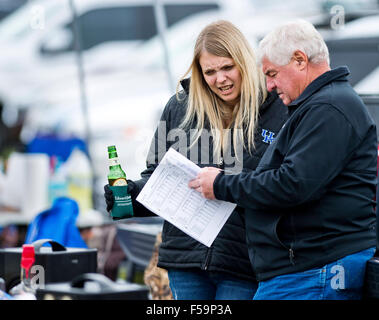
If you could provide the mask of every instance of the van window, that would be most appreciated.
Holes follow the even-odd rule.
[[[94,9],[78,16],[77,20],[80,34],[81,47],[84,51],[95,46],[108,41],[123,41],[146,40],[156,35],[157,31],[154,9],[152,5],[138,5],[136,6],[123,6]],[[205,11],[219,8],[217,4],[202,4],[170,4],[164,5],[168,27],[190,15]],[[55,51],[41,49],[42,54],[52,54],[75,50],[73,41],[64,48]],[[72,33],[73,27],[73,21],[65,26],[65,29]]]
[[[376,68],[379,64],[379,51],[378,49],[379,37],[362,37],[360,38],[336,39],[325,40],[329,50],[330,61],[332,68],[342,65],[347,65],[350,71],[349,79],[351,84],[354,86]]]
[[[174,4],[164,5],[167,21],[167,26],[171,26],[173,24],[190,15],[198,13],[209,10],[215,10],[219,9],[219,7],[216,3],[214,4]]]
[[[150,6],[133,6],[129,7],[117,7],[96,9],[88,12],[78,17],[78,24],[80,29],[82,44],[82,48],[85,50],[104,42],[109,41],[134,40],[144,40],[154,36],[157,32],[153,8]]]

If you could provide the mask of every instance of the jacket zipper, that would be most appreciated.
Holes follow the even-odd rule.
[[[294,239],[296,242],[296,230],[295,228],[294,217],[292,213],[290,216],[291,227]],[[293,265],[295,265],[295,263],[294,258],[295,258],[293,249],[293,242],[291,242],[289,252],[290,259],[290,263]]]
[[[276,233],[276,227],[279,221],[279,219],[275,224],[274,229],[274,233],[278,242],[282,245],[282,247],[289,251],[289,260],[291,264],[291,265],[295,265],[295,257],[293,247],[293,243],[290,244],[290,248],[289,248],[281,241]]]
[[[221,168],[219,169],[224,169],[224,163],[223,154],[221,154],[221,156],[219,160],[219,164],[218,162],[217,167]]]
[[[206,257],[204,262],[203,267],[202,269],[205,270],[207,270],[209,265],[211,255],[212,247],[208,249]]]
[[[289,256],[290,262],[292,265],[296,265],[295,264],[294,258],[295,258],[293,249],[292,248],[292,242],[291,245],[289,249]]]

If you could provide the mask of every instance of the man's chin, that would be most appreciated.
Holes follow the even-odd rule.
[[[282,98],[282,97],[279,98],[282,100],[283,104],[287,106],[288,105],[292,102],[291,101],[285,97]]]

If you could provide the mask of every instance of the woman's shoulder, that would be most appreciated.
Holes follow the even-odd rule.
[[[187,108],[188,101],[188,97],[184,91],[179,91],[179,92],[172,95],[168,101],[164,109],[162,117],[166,119],[167,120],[175,121],[179,119],[181,120],[184,116],[186,112]]]
[[[182,109],[186,110],[188,101],[188,97],[186,93],[182,90],[172,95],[169,99],[166,105],[166,109],[170,110],[171,111],[175,111],[182,110]]]
[[[176,93],[171,96],[166,105],[165,109],[167,109],[167,111],[175,111],[186,110],[188,101],[188,96],[189,88],[190,78],[187,78],[180,81],[180,85],[182,86],[182,89],[177,91]]]

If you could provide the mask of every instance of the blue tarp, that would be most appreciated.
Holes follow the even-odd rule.
[[[45,153],[50,156],[56,156],[64,162],[68,159],[71,153],[74,148],[78,148],[88,155],[87,149],[86,145],[84,141],[78,138],[60,138],[53,135],[39,135],[32,140],[27,146],[26,149],[28,153]]]
[[[76,221],[79,211],[78,203],[74,200],[66,197],[58,197],[54,202],[51,208],[38,214],[30,224],[27,231],[25,243],[28,244],[40,239],[50,239],[60,243],[61,244],[66,247],[88,248],[81,236],[79,230],[76,225]]]

